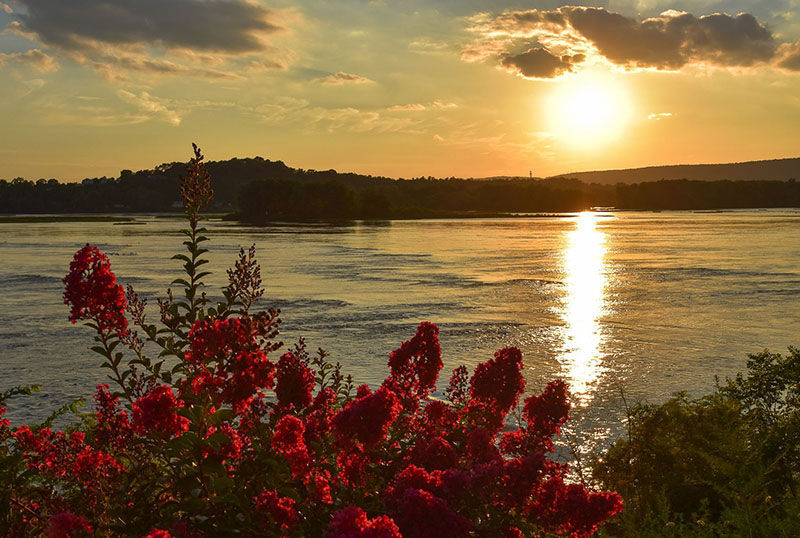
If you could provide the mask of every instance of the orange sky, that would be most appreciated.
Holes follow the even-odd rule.
[[[665,164],[739,161],[800,155],[800,20],[797,0],[712,2],[610,1],[591,8],[553,2],[504,2],[473,0],[354,0],[289,2],[173,0],[181,17],[169,18],[156,0],[133,2],[109,17],[109,0],[0,0],[0,88],[0,177],[76,179],[117,174],[121,168],[139,169],[187,158],[190,143],[195,140],[212,160],[258,155],[302,168],[334,169],[399,177],[436,176],[549,175],[571,171]]]

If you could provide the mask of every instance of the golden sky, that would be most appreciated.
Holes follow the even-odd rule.
[[[188,158],[191,141],[197,142],[211,160],[259,156],[307,169],[334,169],[395,177],[438,176],[550,175],[572,171],[666,164],[737,161],[798,156],[800,143],[800,0],[698,1],[624,0],[578,4],[547,1],[509,2],[481,0],[284,0],[0,0],[0,177],[77,179],[118,174],[121,168],[139,169]]]

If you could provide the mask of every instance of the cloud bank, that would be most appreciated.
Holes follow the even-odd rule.
[[[110,79],[124,79],[123,70],[158,75],[180,74],[215,79],[228,79],[240,77],[227,64],[231,59],[245,58],[263,67],[282,68],[286,63],[269,43],[270,36],[283,30],[276,12],[249,0],[142,0],[124,2],[112,0],[11,0],[14,7],[8,30],[38,42],[49,51],[69,58],[83,65],[88,65]]]
[[[529,79],[550,79],[575,71],[588,61],[603,61],[627,70],[647,69],[676,71],[691,65],[722,68],[747,68],[766,65],[800,72],[800,43],[778,43],[772,32],[751,14],[743,13],[734,16],[722,13],[700,16],[681,11],[669,10],[641,21],[612,12],[604,8],[566,6],[551,10],[506,11],[498,15],[482,13],[471,18],[469,29],[477,38],[462,50],[462,60],[479,62],[493,57],[501,68]]]

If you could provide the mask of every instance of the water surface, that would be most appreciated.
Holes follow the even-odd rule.
[[[503,346],[519,346],[525,355],[525,375],[530,391],[539,390],[550,380],[560,376],[570,382],[578,407],[573,427],[589,437],[603,438],[622,430],[620,390],[631,400],[661,401],[679,389],[696,395],[713,388],[715,376],[728,377],[743,368],[747,353],[767,348],[778,351],[800,343],[800,319],[797,309],[800,287],[800,211],[789,210],[586,214],[547,218],[425,220],[338,225],[283,225],[255,228],[218,221],[211,223],[209,294],[225,285],[225,269],[233,263],[239,247],[256,243],[267,293],[262,304],[282,309],[283,339],[287,344],[304,335],[311,349],[322,346],[359,381],[376,385],[386,376],[388,353],[411,336],[420,320],[440,325],[445,367],[439,383],[442,390],[451,369],[462,363],[472,368]],[[121,282],[132,284],[152,305],[180,270],[178,262],[169,259],[180,243],[181,220],[138,216],[133,223],[91,222],[0,223],[0,389],[19,384],[41,383],[44,394],[12,402],[11,417],[18,422],[40,419],[71,398],[88,395],[104,375],[97,357],[85,348],[92,343],[89,329],[67,323],[61,282],[73,253],[88,241],[107,253]]]

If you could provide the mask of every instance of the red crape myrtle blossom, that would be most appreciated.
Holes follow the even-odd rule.
[[[364,510],[356,506],[349,506],[334,513],[331,521],[325,533],[323,538],[403,538],[398,527],[390,517],[383,515],[370,519]]]
[[[106,255],[93,246],[88,244],[75,254],[69,272],[63,280],[65,286],[64,303],[70,305],[70,322],[75,323],[79,320],[93,320],[103,333],[123,334],[127,331],[128,322],[124,314],[126,302],[123,286],[116,283],[116,277],[110,269],[110,263]]]
[[[280,496],[275,490],[263,492],[254,499],[256,511],[265,519],[262,527],[266,532],[273,531],[285,532],[293,526],[299,521],[299,515],[296,508],[296,502],[292,498]]]
[[[289,352],[280,357],[277,367],[277,382],[275,390],[280,407],[285,408],[292,406],[297,410],[303,409],[312,403],[312,395],[315,384],[315,374],[300,359],[297,354]]]
[[[542,527],[549,531],[576,537],[584,537],[591,536],[607,518],[622,511],[623,503],[618,494],[607,492],[587,492],[581,484],[565,484],[561,477],[553,477],[544,483],[540,495],[536,502],[531,504],[527,511],[536,517]]]
[[[145,434],[152,432],[156,432],[169,437],[175,436],[189,429],[190,420],[177,414],[177,410],[183,406],[182,402],[176,398],[171,387],[166,385],[161,385],[154,388],[148,393],[133,402],[133,411],[132,415],[134,428],[140,433]]]
[[[244,410],[259,392],[273,387],[275,366],[268,358],[266,352],[258,345],[259,331],[259,324],[248,318],[207,319],[194,322],[189,334],[189,349],[184,356],[189,368],[188,388],[196,395],[210,395],[216,405],[228,404],[238,411]]]
[[[0,439],[2,439],[7,435],[9,430],[10,422],[7,418],[3,418],[7,411],[7,408],[0,403]]]
[[[517,403],[519,395],[524,391],[525,381],[521,374],[522,356],[520,350],[514,347],[509,347],[496,352],[493,359],[479,365],[476,369],[470,382],[470,395],[473,399],[486,402],[495,407],[500,413],[505,414]]]
[[[107,384],[96,385],[97,390],[94,396],[96,407],[96,423],[93,430],[95,444],[99,447],[106,447],[111,446],[119,450],[126,448],[133,436],[132,428],[127,412],[119,408],[119,398],[111,394]]]
[[[22,426],[11,435],[17,440],[17,445],[28,468],[37,470],[56,477],[75,479],[81,485],[94,487],[100,482],[107,482],[122,470],[122,466],[110,455],[85,444],[85,434],[81,432],[73,432],[68,435],[61,431],[54,432],[48,427],[33,432],[28,426]]]
[[[343,445],[347,445],[356,440],[367,448],[373,447],[385,439],[389,427],[399,415],[401,406],[396,393],[382,386],[379,390],[354,401],[333,417],[332,424],[334,432],[339,442]]]
[[[93,535],[93,529],[86,517],[76,515],[69,512],[61,512],[50,517],[48,526],[45,533],[48,538],[79,538]]]
[[[172,538],[172,535],[168,531],[155,528],[142,538]]]
[[[278,453],[283,455],[288,462],[294,476],[299,477],[304,476],[307,472],[309,467],[310,459],[307,448],[304,441],[304,424],[300,419],[292,415],[284,415],[280,420],[275,427],[275,432],[272,441],[272,447]]]
[[[422,322],[419,326],[414,337],[410,340],[402,343],[401,347],[390,353],[389,364],[391,374],[384,384],[404,400],[404,406],[414,407],[419,399],[426,397],[435,386],[439,372],[443,366],[438,335],[439,331],[437,326],[429,322]]]

